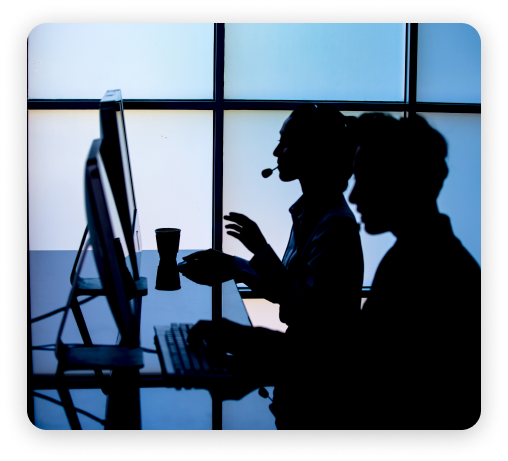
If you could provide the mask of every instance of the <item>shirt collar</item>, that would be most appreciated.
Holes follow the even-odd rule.
[[[295,218],[299,218],[302,216],[306,206],[306,199],[305,195],[302,195],[289,209],[289,210],[294,220]]]

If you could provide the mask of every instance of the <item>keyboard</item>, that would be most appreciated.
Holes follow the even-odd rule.
[[[156,342],[162,367],[165,374],[170,376],[191,377],[225,377],[233,375],[230,369],[226,364],[228,360],[228,356],[219,357],[210,355],[206,348],[190,348],[187,341],[189,329],[194,325],[190,324],[178,324],[174,323],[169,326],[165,326],[155,327],[156,337]]]

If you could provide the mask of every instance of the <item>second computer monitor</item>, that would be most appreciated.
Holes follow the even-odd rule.
[[[139,328],[136,310],[136,288],[134,282],[129,274],[125,272],[125,265],[123,252],[120,246],[119,238],[115,238],[114,223],[117,211],[115,204],[107,190],[109,187],[99,151],[101,139],[93,141],[87,160],[85,170],[85,198],[88,226],[94,257],[104,290],[121,336],[121,344],[131,347],[137,347],[139,343]]]

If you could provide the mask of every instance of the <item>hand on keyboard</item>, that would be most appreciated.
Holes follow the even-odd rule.
[[[249,341],[253,329],[230,321],[226,319],[221,319],[217,321],[200,321],[188,332],[188,342],[191,347],[195,346],[200,347],[204,346],[213,353],[214,352],[223,354],[227,352],[234,354],[241,353],[250,347],[251,340]]]
[[[215,351],[226,352],[225,348],[224,335],[220,323],[222,322],[203,321],[200,321],[189,330],[188,337],[188,343],[190,347],[197,349],[203,347],[210,351],[217,350]]]

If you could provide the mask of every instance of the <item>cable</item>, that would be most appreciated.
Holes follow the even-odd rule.
[[[67,309],[67,306],[65,306],[57,309],[41,316],[31,319],[31,323],[33,323],[44,319],[54,315]],[[95,298],[98,295],[93,295],[78,303],[82,305]]]
[[[100,424],[105,425],[105,421],[83,410],[75,408],[75,411],[89,417],[90,418],[100,423]],[[40,394],[34,391],[33,394],[36,398],[37,397],[44,399],[61,406],[64,406],[61,402],[57,400],[42,394]]]

